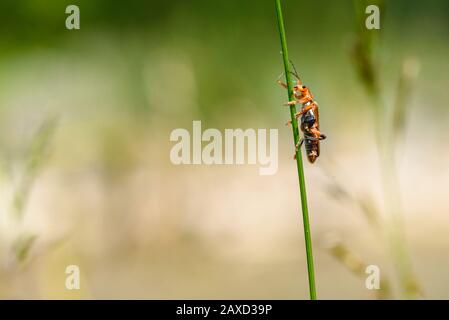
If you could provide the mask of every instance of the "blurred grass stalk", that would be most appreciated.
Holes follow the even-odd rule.
[[[328,248],[329,252],[350,271],[355,275],[361,279],[365,280],[366,276],[365,272],[368,266],[360,257],[350,250],[348,246],[338,239],[334,238],[329,241]],[[379,299],[388,299],[391,297],[390,286],[389,281],[383,276],[380,280],[380,286],[379,290],[374,290],[375,295]]]
[[[383,92],[379,84],[380,74],[380,65],[378,57],[375,51],[379,36],[380,30],[368,30],[365,26],[365,8],[372,3],[380,7],[381,17],[384,17],[384,2],[380,0],[375,1],[353,0],[356,20],[357,38],[352,53],[356,71],[357,71],[371,101],[373,107],[380,164],[385,205],[390,221],[386,230],[394,263],[400,282],[401,290],[406,298],[415,298],[420,296],[420,291],[413,270],[410,255],[407,248],[400,194],[400,184],[396,164],[396,153],[404,128],[408,99],[412,91],[413,84],[418,74],[418,63],[414,60],[406,60],[400,74],[396,102],[391,113],[383,99]]]
[[[296,152],[296,159],[299,182],[303,221],[305,242],[307,261],[310,299],[315,300],[317,299],[316,295],[315,278],[313,258],[311,234],[310,229],[306,191],[303,165],[301,147]],[[275,0],[275,4],[277,16],[278,28],[280,37],[284,67],[284,72],[288,89],[288,97],[289,101],[295,100],[292,88],[293,87],[292,83],[286,38],[281,5],[280,0]],[[296,112],[296,108],[294,104],[290,108],[290,113],[295,147],[298,144],[300,139],[297,120],[295,116]]]
[[[44,121],[40,127],[34,135],[25,155],[25,164],[22,176],[21,176],[16,190],[14,195],[13,204],[13,212],[20,220],[23,216],[27,200],[28,200],[30,191],[33,186],[34,182],[46,160],[48,155],[48,151],[50,143],[57,125],[57,118],[49,116]]]
[[[12,201],[12,212],[19,225],[23,222],[27,202],[30,196],[30,193],[36,179],[44,165],[49,153],[50,144],[55,132],[57,124],[57,118],[52,116],[48,116],[35,133],[26,151],[24,168],[17,187],[14,193]],[[28,257],[30,251],[38,236],[24,231],[14,240],[11,249],[17,263],[23,263]]]

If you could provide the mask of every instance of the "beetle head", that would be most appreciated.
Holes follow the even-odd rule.
[[[302,94],[303,96],[308,90],[309,89],[305,86],[299,83],[298,84],[293,87],[295,88],[293,88],[295,92],[298,92]]]

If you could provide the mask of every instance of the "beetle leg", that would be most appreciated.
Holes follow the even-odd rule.
[[[310,110],[314,107],[312,103],[311,105],[309,105],[305,107],[303,107],[300,111],[295,114],[295,117],[298,118],[303,114]]]
[[[306,140],[317,141],[323,140],[327,137],[324,135],[319,136],[321,137],[307,137]]]
[[[308,139],[312,140],[323,140],[327,138],[327,136],[319,131],[319,130],[315,128],[312,128],[310,129],[311,133],[315,136]]]
[[[280,85],[286,89],[288,88],[287,84],[286,84],[283,82],[279,80],[277,81],[279,85]]]
[[[295,118],[297,119],[303,115],[305,113],[311,109],[314,108],[313,104],[302,108],[299,112],[295,113]],[[291,120],[289,120],[286,124],[286,125],[290,125],[291,124]]]
[[[296,119],[297,119],[302,116],[302,114],[306,113],[302,110],[298,111],[300,112],[295,113],[295,115]]]
[[[300,102],[297,100],[294,100],[290,101],[284,104],[284,106],[290,106],[298,104]]]
[[[298,151],[302,146],[304,142],[305,139],[303,138],[301,138],[295,146],[295,151],[294,158],[296,161],[296,155]]]

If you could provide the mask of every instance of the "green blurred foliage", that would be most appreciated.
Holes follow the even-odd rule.
[[[181,56],[189,60],[192,65],[198,92],[197,101],[199,116],[219,120],[222,114],[242,113],[242,118],[255,111],[235,103],[235,99],[241,97],[256,102],[258,112],[268,112],[268,116],[273,116],[270,86],[280,72],[279,61],[279,48],[272,1],[232,1],[226,0],[206,1],[155,1],[133,0],[125,2],[101,0],[46,0],[5,0],[0,3],[0,57],[7,59],[15,54],[45,49],[66,53],[67,49],[89,59],[88,52],[83,53],[83,42],[93,38],[106,42],[110,36],[114,42],[113,47],[105,50],[114,50],[128,61],[129,78],[125,79],[137,107],[128,110],[151,110],[143,97],[142,80],[138,73],[143,67],[142,61],[149,52],[159,52],[169,58]],[[306,80],[332,109],[338,107],[335,101],[347,98],[344,88],[355,85],[356,78],[346,76],[350,71],[348,53],[352,37],[355,33],[352,1],[290,1],[284,2],[291,55]],[[432,1],[432,5],[419,1],[387,1],[388,12],[383,29],[394,38],[398,33],[403,41],[419,43],[416,47],[427,48],[432,46],[424,36],[430,33],[432,39],[445,40],[448,29],[448,1]],[[79,5],[81,12],[81,31],[65,30],[65,7],[70,4]],[[176,82],[177,74],[173,69],[173,89],[182,84]],[[331,95],[331,87],[338,95]],[[415,31],[420,31],[418,39]],[[226,110],[219,106],[226,105]]]

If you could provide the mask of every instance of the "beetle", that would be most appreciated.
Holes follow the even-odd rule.
[[[304,135],[296,145],[296,151],[301,147],[304,142],[307,157],[310,163],[314,163],[320,154],[320,140],[326,139],[326,135],[319,131],[319,116],[318,105],[314,98],[314,97],[309,88],[303,84],[292,62],[294,72],[290,72],[296,77],[296,84],[293,88],[294,100],[288,102],[284,105],[289,106],[301,104],[301,110],[294,115],[296,119],[301,118],[300,123],[300,128]],[[278,83],[284,88],[288,88],[287,84],[284,83],[278,79]],[[291,125],[291,120],[286,123]],[[296,152],[295,157],[296,159]]]

